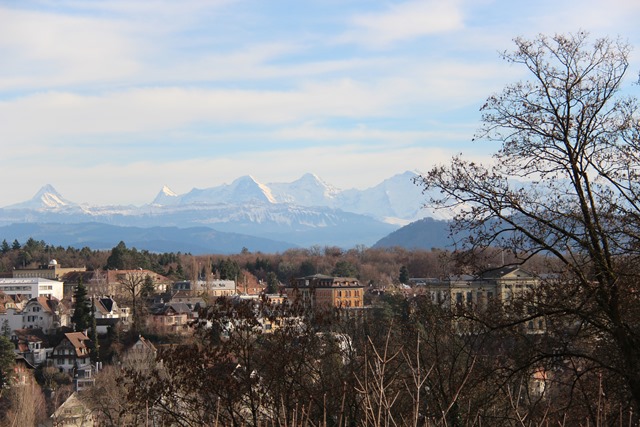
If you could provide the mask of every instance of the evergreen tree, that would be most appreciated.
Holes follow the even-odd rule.
[[[74,331],[83,331],[87,329],[91,326],[91,304],[87,296],[87,292],[86,288],[82,282],[82,280],[80,280],[74,294],[74,311],[71,320],[74,325]]]
[[[178,261],[176,272],[175,274],[177,275],[179,279],[184,279],[185,277],[183,268],[181,263],[179,262]]]
[[[126,268],[126,259],[129,252],[124,242],[120,241],[118,245],[112,249],[111,253],[107,260],[106,270],[112,270],[116,269],[121,270]]]
[[[299,271],[301,276],[308,276],[316,274],[317,272],[316,268],[312,260],[305,260],[301,263]]]
[[[8,319],[4,319],[2,322],[2,326],[0,329],[2,335],[8,338],[10,338],[11,334],[11,327],[10,327]]]
[[[267,280],[266,278],[267,284],[266,293],[270,294],[274,294],[278,293],[279,289],[279,282],[277,276],[274,272],[269,272],[267,275]]]
[[[8,338],[0,334],[0,390],[2,390],[7,387],[10,383],[12,374],[13,367],[15,363],[15,359],[14,346]]]
[[[8,253],[11,249],[11,248],[5,238],[2,242],[1,246],[1,250],[3,254],[4,254]]]
[[[21,249],[21,245],[17,239],[15,239],[12,244],[12,250],[19,250]]]
[[[405,284],[409,282],[410,275],[407,267],[403,265],[400,269],[399,276],[399,280],[401,284]]]
[[[332,271],[332,275],[340,277],[351,277],[355,278],[359,276],[358,275],[357,267],[348,261],[342,260],[337,262],[333,270]]]
[[[99,352],[100,348],[99,340],[97,330],[97,323],[95,315],[95,311],[96,311],[94,298],[91,298],[91,316],[90,314],[91,322],[91,334],[90,338],[93,346],[92,350],[92,360],[96,361],[100,360]]]

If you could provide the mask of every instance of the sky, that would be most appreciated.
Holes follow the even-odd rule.
[[[503,0],[129,0],[0,0],[0,183],[0,207],[28,200],[48,183],[69,201],[98,205],[150,203],[165,184],[177,194],[227,183],[247,174],[262,183],[291,182],[310,171],[337,189],[369,188],[394,175],[410,170],[424,172],[458,154],[485,162],[497,146],[472,140],[480,124],[480,108],[486,99],[506,85],[527,78],[525,71],[502,60],[498,53],[514,49],[513,38],[587,31],[594,37],[621,37],[634,47],[626,83],[632,92],[640,70],[640,3],[636,0],[551,0],[525,1]]]

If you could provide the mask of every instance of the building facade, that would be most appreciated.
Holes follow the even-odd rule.
[[[43,278],[51,280],[61,280],[64,275],[71,272],[79,272],[86,271],[86,267],[68,267],[64,268],[59,265],[55,259],[46,264],[38,266],[37,268],[25,268],[13,270],[13,278]]]
[[[284,291],[289,301],[294,302],[298,301],[304,304],[319,308],[362,308],[364,305],[364,287],[354,278],[337,277],[317,274],[315,275],[293,279],[289,285],[284,287]]]
[[[420,294],[427,296],[433,303],[449,309],[463,308],[482,311],[488,309],[494,301],[503,307],[508,307],[515,301],[519,301],[523,309],[531,308],[535,303],[535,293],[541,282],[538,277],[517,266],[507,266],[489,270],[475,276],[453,276],[445,280],[426,278],[411,278],[409,282],[411,287],[407,290],[415,295]],[[539,319],[527,321],[526,328],[531,333],[542,333],[546,328],[544,319]]]
[[[60,371],[74,376],[76,369],[90,364],[89,338],[82,332],[73,332],[64,334],[64,338],[54,349],[51,355],[52,361],[52,365]]]
[[[63,297],[63,283],[59,281],[55,280],[46,279],[38,277],[33,277],[31,278],[0,278],[0,291],[7,295],[11,295],[15,296],[19,295],[27,297],[29,299],[43,296],[47,297],[50,296],[61,300]]]

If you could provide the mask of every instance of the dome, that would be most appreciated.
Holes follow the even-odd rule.
[[[58,264],[58,262],[54,259],[52,259],[49,263],[50,266],[53,266]]]

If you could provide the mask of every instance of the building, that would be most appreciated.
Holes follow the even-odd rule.
[[[149,270],[139,269],[134,270],[103,270],[87,271],[83,272],[77,271],[70,272],[64,275],[64,293],[67,298],[72,296],[80,280],[84,284],[89,295],[109,295],[116,297],[127,296],[126,287],[131,284],[144,284],[148,280],[156,293],[164,293],[167,289],[171,289],[172,281],[166,277]]]
[[[445,280],[412,278],[408,281],[411,285],[410,292],[428,295],[434,303],[444,306],[453,306],[462,304],[479,308],[487,307],[487,302],[495,298],[502,303],[508,303],[516,298],[520,298],[538,286],[540,281],[537,277],[517,266],[506,266],[498,269],[488,270],[476,276],[466,275],[452,276]]]
[[[41,278],[53,280],[61,280],[64,275],[71,272],[79,272],[86,271],[86,267],[75,268],[77,267],[64,268],[59,265],[55,259],[49,262],[49,264],[41,265],[36,268],[25,268],[13,270],[13,278]]]
[[[20,295],[16,295],[10,296],[0,293],[0,331],[4,334],[10,333],[15,330],[23,328],[23,322],[22,311],[28,300],[27,298]]]
[[[465,275],[459,276],[452,276],[445,280],[417,278],[409,279],[411,286],[407,291],[415,295],[420,294],[428,296],[434,304],[453,309],[460,307],[476,310],[487,310],[492,300],[505,307],[517,300],[535,302],[534,290],[540,286],[540,279],[536,276],[517,266],[505,266],[500,268],[488,270],[476,276]],[[543,318],[527,321],[526,328],[530,333],[538,333],[547,329]]]
[[[90,407],[81,400],[77,392],[74,392],[57,408],[48,421],[47,426],[58,427],[92,427],[96,424],[94,415]]]
[[[231,296],[236,295],[237,291],[236,286],[236,282],[233,280],[211,279],[213,280],[181,281],[173,283],[172,290],[177,291],[185,291],[190,293],[193,295],[205,295],[210,297]]]
[[[12,332],[11,340],[14,344],[16,348],[16,354],[21,356],[33,366],[38,366],[46,362],[47,359],[53,350],[48,341],[48,338],[41,329],[17,329]]]
[[[313,307],[338,308],[362,308],[364,305],[364,287],[354,278],[335,277],[318,274],[295,279],[288,285],[284,288],[284,292],[287,296],[288,300],[292,302],[300,301]]]
[[[64,334],[64,338],[53,350],[51,356],[53,366],[57,368],[61,372],[68,373],[73,377],[77,368],[84,367],[90,363],[89,338],[82,332],[73,332]]]
[[[37,297],[28,301],[22,311],[22,328],[33,329],[41,329],[47,334],[54,334],[58,328],[69,325],[69,313],[65,305],[56,298],[52,297]]]
[[[108,333],[110,327],[116,327],[119,323],[124,328],[128,327],[130,319],[130,309],[127,307],[120,307],[112,297],[108,296],[93,297],[93,303],[95,307],[95,313],[97,332],[100,336]]]
[[[141,335],[140,335],[137,341],[132,345],[124,350],[120,356],[120,362],[122,366],[140,371],[151,369],[154,365],[156,361],[157,351],[156,347],[148,340]]]
[[[63,298],[63,282],[37,277],[33,277],[29,278],[0,278],[0,291],[7,295],[17,296],[18,295],[24,296],[29,299],[43,296],[47,297],[48,296],[54,297],[60,300]]]
[[[167,334],[184,334],[189,333],[188,323],[193,317],[192,311],[185,303],[162,303],[154,306],[150,310],[150,315],[147,322],[150,329],[158,333]]]
[[[21,355],[17,354],[15,357],[15,363],[13,369],[13,377],[11,381],[13,386],[23,386],[35,383],[35,374],[34,376],[35,367]]]

